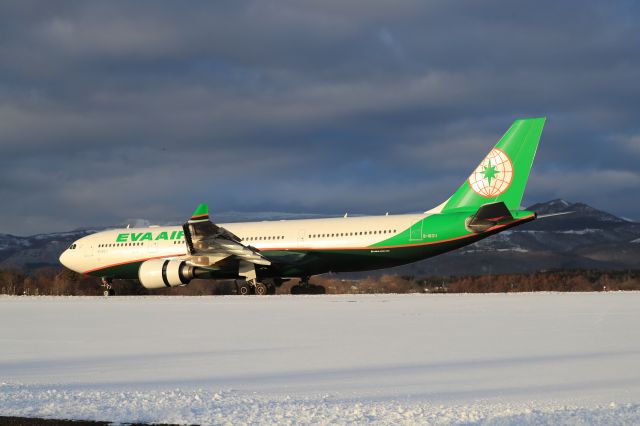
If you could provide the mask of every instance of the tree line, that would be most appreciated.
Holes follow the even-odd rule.
[[[330,275],[317,276],[311,280],[314,285],[324,287],[326,294],[422,293],[489,293],[555,291],[566,292],[640,290],[640,270],[561,270],[532,273],[469,276],[434,276],[422,277],[395,275],[385,275],[360,279],[343,279]],[[31,273],[9,270],[0,270],[0,294],[13,295],[37,295],[82,296],[103,294],[99,278],[80,275],[67,269],[51,268],[44,268]],[[234,281],[230,280],[217,281],[196,279],[186,286],[167,289],[148,290],[134,280],[115,280],[113,285],[117,295],[222,295],[235,294],[236,287]],[[277,290],[277,294],[289,294],[292,286],[298,284],[298,280],[290,280]]]

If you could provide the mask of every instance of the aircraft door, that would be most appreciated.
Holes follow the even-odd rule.
[[[418,222],[411,224],[410,229],[410,241],[417,241],[422,240],[422,234],[423,220],[419,220]]]
[[[86,243],[78,246],[79,249],[82,249],[82,252],[85,259],[90,259],[94,257],[94,245],[90,243]]]
[[[306,230],[299,230],[298,233],[297,242],[297,246],[300,247],[305,247],[306,241]]]

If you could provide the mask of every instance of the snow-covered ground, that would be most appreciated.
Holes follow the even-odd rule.
[[[104,420],[124,422],[229,423],[305,423],[558,424],[640,424],[640,292],[627,293],[448,295],[290,296],[256,297],[124,297],[108,298],[0,297],[0,415]]]

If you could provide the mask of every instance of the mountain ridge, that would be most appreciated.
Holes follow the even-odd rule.
[[[339,275],[349,277],[373,276],[394,273],[406,275],[461,275],[495,273],[528,272],[543,270],[568,268],[575,269],[613,269],[640,268],[640,223],[627,220],[580,202],[572,202],[562,199],[556,199],[531,205],[527,209],[542,215],[571,212],[563,215],[546,217],[506,231],[453,252],[400,267],[361,273]],[[59,254],[74,241],[88,234],[113,227],[90,227],[61,232],[39,234],[23,237],[7,234],[0,234],[0,268],[30,271],[42,267],[60,267],[58,260]],[[275,212],[260,214],[262,221],[267,217],[274,220],[282,219]],[[222,214],[226,222],[234,219],[231,214]],[[286,219],[294,219],[296,215],[287,214]],[[307,214],[299,216],[308,218],[318,216]],[[242,214],[240,220],[247,220],[246,214]]]

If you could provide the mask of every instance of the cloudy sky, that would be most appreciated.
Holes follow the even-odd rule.
[[[160,223],[187,217],[199,202],[208,202],[213,213],[238,212],[248,215],[266,211],[327,214],[423,211],[443,201],[462,182],[516,117],[545,115],[548,119],[524,201],[525,205],[556,198],[581,201],[622,216],[640,220],[640,8],[637,1],[543,1],[523,3],[510,1],[337,1],[119,2],[33,2],[21,0],[1,2],[0,16],[0,232],[21,235],[68,230],[76,227],[125,223],[139,217]]]

